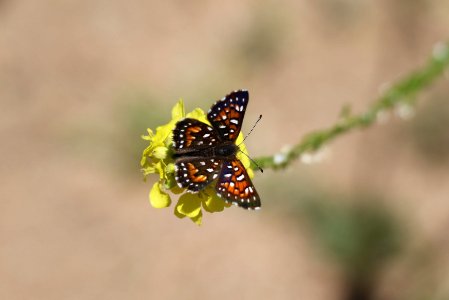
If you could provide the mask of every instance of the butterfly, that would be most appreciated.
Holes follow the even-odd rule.
[[[175,164],[175,178],[179,186],[186,189],[190,192],[199,192],[217,179],[215,188],[218,196],[224,199],[227,203],[231,203],[247,209],[259,209],[261,205],[259,196],[249,177],[246,169],[236,155],[239,149],[235,142],[240,132],[249,97],[248,90],[237,90],[217,101],[208,112],[207,117],[212,126],[192,118],[186,118],[178,122],[173,131],[173,140]]]

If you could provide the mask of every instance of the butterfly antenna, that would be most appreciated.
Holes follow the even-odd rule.
[[[242,144],[251,133],[254,129],[259,121],[261,120],[262,116],[261,114],[254,124],[250,131],[245,137],[242,142],[238,145],[238,150],[248,158],[250,159],[250,161],[254,163],[261,172],[262,173],[263,173],[263,169],[247,154],[241,150],[239,146]]]
[[[238,150],[248,158],[250,159],[250,161],[254,163],[261,172],[262,173],[263,173],[263,169],[247,154],[238,148]]]
[[[238,146],[240,146],[246,139],[251,133],[254,129],[259,121],[261,120],[262,116],[261,114],[253,126],[250,131],[245,137],[243,140]]]

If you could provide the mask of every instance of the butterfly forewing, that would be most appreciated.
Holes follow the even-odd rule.
[[[214,104],[208,113],[208,119],[213,126],[219,133],[220,137],[225,140],[235,141],[240,132],[246,108],[249,98],[248,92],[244,90],[239,90],[231,93]]]
[[[179,186],[193,192],[197,192],[203,189],[214,180],[218,177],[222,165],[222,161],[218,159],[214,158],[192,157],[181,159],[175,162],[175,178]]]
[[[215,130],[210,126],[198,120],[190,118],[185,118],[177,123],[173,132],[173,143],[175,151],[180,151],[195,150],[210,147],[215,145],[219,143],[220,139]]]
[[[235,159],[224,162],[216,187],[217,193],[220,197],[224,198],[226,202],[230,202],[246,209],[259,209],[261,205],[259,196],[251,181],[247,172],[241,161],[236,158]]]

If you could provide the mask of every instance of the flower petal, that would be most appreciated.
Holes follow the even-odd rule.
[[[176,216],[181,219],[186,217],[186,215],[179,213],[177,209],[177,206],[175,206],[174,212],[175,216]]]
[[[172,109],[172,119],[177,121],[178,120],[184,118],[185,113],[184,108],[184,104],[182,99],[180,99],[175,105]]]
[[[155,171],[155,173],[158,173],[161,180],[162,179],[163,179],[165,175],[164,172],[164,170],[162,166],[162,162],[161,161],[157,162],[159,163],[153,164]]]
[[[172,122],[162,126],[157,127],[156,132],[156,133],[153,139],[153,143],[154,147],[158,146],[162,146],[166,144],[165,143],[166,139],[170,136],[172,131],[174,127],[174,123]]]
[[[177,212],[190,218],[193,218],[199,215],[201,211],[201,200],[198,195],[199,194],[186,193],[180,197],[177,204],[176,208]]]
[[[163,160],[164,159],[167,157],[168,149],[167,147],[161,146],[157,146],[153,151],[153,155],[155,158]]]
[[[180,194],[186,191],[185,190],[184,188],[180,188],[176,183],[174,186],[170,188],[170,191],[175,194]]]
[[[198,108],[196,108],[191,112],[186,115],[187,118],[193,118],[201,121],[205,123],[210,125],[210,123],[208,120],[206,115],[202,109]]]
[[[199,214],[197,216],[189,218],[191,219],[191,220],[199,226],[201,225],[202,221],[202,211],[200,210]]]
[[[253,169],[252,169],[248,167],[249,168],[246,168],[248,175],[250,178],[251,179],[255,178],[254,177],[254,173]]]
[[[140,164],[142,167],[147,163],[147,158],[145,154],[143,154],[141,159]]]
[[[170,196],[166,193],[167,192],[162,191],[160,182],[156,182],[153,186],[150,192],[149,197],[150,202],[153,207],[158,208],[164,208],[170,206],[171,202]]]
[[[145,140],[151,141],[154,135],[153,131],[149,128],[147,128],[148,135],[142,135],[141,138]]]
[[[144,177],[144,178],[148,175],[154,173],[156,173],[156,170],[154,166],[148,166],[142,169],[142,170]]]
[[[174,163],[170,163],[168,164],[167,164],[165,168],[165,172],[169,174],[174,174],[175,172],[175,165]]]
[[[204,198],[202,204],[203,208],[208,212],[212,213],[215,212],[219,212],[223,211],[225,206],[225,202],[220,198],[214,194],[210,195],[206,195],[208,196]]]

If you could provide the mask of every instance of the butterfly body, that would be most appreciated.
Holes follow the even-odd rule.
[[[260,209],[260,199],[242,163],[237,157],[239,149],[235,142],[240,132],[241,126],[248,101],[248,91],[239,90],[233,92],[215,103],[208,112],[208,119],[212,126],[195,119],[187,118],[180,121],[176,124],[173,134],[175,166],[176,170],[175,177],[180,187],[185,188],[190,192],[199,192],[215,180],[217,180],[216,187],[217,195],[226,201],[247,209]]]
[[[223,143],[223,144],[202,149],[190,151],[178,152],[173,155],[174,158],[191,157],[215,157],[221,159],[231,159],[235,157],[238,150],[238,147],[234,143],[228,142]]]

